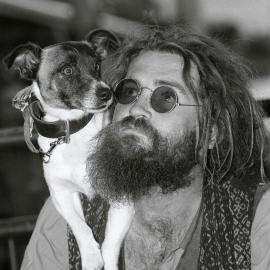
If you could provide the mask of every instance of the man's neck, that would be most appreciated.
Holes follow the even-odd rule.
[[[194,205],[194,199],[199,202],[201,197],[202,191],[202,181],[203,179],[200,166],[197,166],[192,169],[192,171],[188,176],[192,178],[190,186],[182,188],[170,193],[163,194],[160,188],[154,188],[150,193],[150,194],[143,197],[137,202],[135,204],[136,212],[136,216],[142,219],[149,219],[151,213],[154,215],[158,214],[159,215],[170,218],[175,216],[175,212],[180,210],[180,212],[185,211],[185,209],[188,209]],[[143,215],[146,211],[146,216]]]
[[[162,194],[160,188],[153,189],[150,195],[144,197],[139,201],[135,203],[135,216],[130,230],[126,239],[125,247],[130,255],[126,260],[129,269],[156,269],[154,265],[158,266],[171,252],[179,247],[187,232],[199,208],[202,192],[202,184],[203,180],[201,167],[195,166],[188,177],[192,177],[191,185],[167,194]]]

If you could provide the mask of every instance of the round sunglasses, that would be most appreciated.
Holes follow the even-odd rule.
[[[114,94],[117,102],[121,104],[130,104],[135,102],[139,97],[141,95],[142,89],[147,89],[152,92],[150,100],[150,104],[155,111],[159,113],[165,113],[170,112],[177,106],[202,106],[197,104],[183,104],[178,102],[178,96],[176,90],[175,90],[169,86],[159,86],[153,90],[149,88],[145,87],[141,87],[137,81],[134,79],[125,78],[118,82],[115,88]]]

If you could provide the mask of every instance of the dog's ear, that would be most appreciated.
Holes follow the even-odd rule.
[[[111,32],[103,29],[95,29],[87,34],[85,38],[86,41],[91,44],[94,49],[96,53],[100,58],[102,61],[108,55],[110,54],[119,48],[120,44],[120,42],[118,38]]]
[[[9,68],[14,68],[14,69],[19,71],[20,77],[27,80],[32,80],[36,78],[36,73],[37,73],[40,61],[42,49],[37,45],[33,43],[27,43],[18,46],[11,51],[3,60],[4,64]]]

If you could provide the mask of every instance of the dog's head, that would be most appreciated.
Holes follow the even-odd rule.
[[[113,34],[105,30],[99,29],[91,32],[86,36],[85,40],[80,42],[72,41],[65,42],[46,47],[42,49],[37,45],[32,43],[23,44],[14,49],[5,57],[4,62],[8,68],[13,68],[18,70],[22,78],[29,80],[36,81],[39,90],[38,97],[42,102],[54,108],[67,109],[77,109],[94,113],[106,109],[112,102],[112,93],[108,85],[100,80],[100,62],[109,54],[115,51],[118,47],[119,41]]]

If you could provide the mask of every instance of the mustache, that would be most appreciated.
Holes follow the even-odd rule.
[[[145,134],[150,136],[154,136],[154,134],[157,134],[157,130],[149,123],[149,121],[142,117],[138,118],[138,117],[131,116],[127,116],[121,120],[111,124],[114,125],[114,123],[116,127],[120,129],[118,130],[131,129],[136,129],[140,131],[145,133]]]
[[[124,132],[126,129],[131,130],[135,130],[149,138],[148,142],[152,150],[147,152],[148,157],[155,156],[155,151],[158,147],[163,148],[165,138],[160,137],[158,130],[154,128],[148,120],[142,117],[126,116],[120,120],[113,122],[109,124],[104,128],[94,137],[93,141],[96,149],[103,145],[103,152],[105,152],[107,147],[108,155],[112,154],[120,149],[124,149],[123,145],[129,146],[131,148],[135,151],[142,152],[146,149],[136,142],[138,138],[132,134]],[[110,152],[111,148],[115,148],[114,150]],[[104,145],[108,145],[105,148]]]

